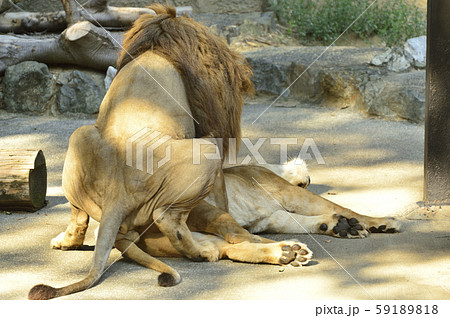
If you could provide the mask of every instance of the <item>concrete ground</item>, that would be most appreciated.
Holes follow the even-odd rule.
[[[362,240],[339,239],[320,235],[266,235],[271,238],[281,240],[295,238],[307,244],[314,253],[314,260],[310,265],[300,268],[236,263],[226,260],[215,263],[195,263],[185,259],[164,259],[167,263],[177,269],[184,279],[180,285],[170,288],[157,287],[157,273],[121,258],[118,250],[113,250],[109,262],[117,261],[106,272],[100,284],[85,292],[63,297],[68,299],[356,299],[450,299],[450,219],[446,208],[429,210],[417,208],[416,202],[422,200],[424,130],[422,125],[366,118],[348,109],[332,109],[309,105],[298,106],[296,102],[286,101],[272,107],[252,125],[257,116],[269,105],[269,101],[250,101],[243,111],[243,135],[255,143],[259,137],[298,137],[298,144],[288,146],[289,157],[298,156],[305,138],[312,138],[326,164],[318,164],[313,152],[309,149],[312,159],[308,161],[312,183],[310,190],[358,212],[371,215],[396,215],[403,218],[403,231],[397,234],[373,234]],[[46,157],[49,177],[48,206],[35,213],[0,213],[0,299],[25,299],[30,288],[35,284],[44,283],[57,287],[80,280],[88,271],[93,253],[95,221],[91,222],[84,251],[62,251],[49,249],[50,240],[65,229],[69,219],[69,206],[60,189],[62,166],[70,135],[77,127],[92,123],[92,119],[61,119],[0,113],[0,148],[27,148],[42,149]],[[279,160],[279,145],[272,145],[268,138],[260,148],[262,157],[273,164]],[[247,150],[242,146],[240,158],[244,158]]]

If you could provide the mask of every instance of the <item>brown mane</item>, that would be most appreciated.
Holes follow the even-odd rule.
[[[241,138],[240,123],[243,104],[242,93],[251,92],[253,87],[251,81],[252,72],[248,64],[240,54],[231,51],[223,39],[211,33],[208,28],[188,17],[176,17],[176,11],[173,7],[156,4],[148,7],[156,12],[156,16],[148,14],[140,17],[126,34],[123,45],[123,49],[117,62],[119,70],[139,55],[150,50],[170,61],[179,72],[183,80],[190,108],[193,116],[199,124],[195,125],[197,138],[206,136],[210,137],[223,138],[223,149],[226,156],[228,149],[228,138]]]

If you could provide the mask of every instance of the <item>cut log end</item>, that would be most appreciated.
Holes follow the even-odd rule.
[[[45,158],[41,150],[0,150],[0,210],[11,211],[36,211],[46,205],[47,177],[47,172]]]

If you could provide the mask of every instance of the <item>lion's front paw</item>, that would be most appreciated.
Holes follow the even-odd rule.
[[[285,241],[279,243],[280,251],[279,264],[284,265],[291,265],[295,267],[299,267],[300,266],[305,265],[311,260],[312,256],[312,252],[306,245],[299,242],[293,241]]]
[[[53,249],[70,250],[76,249],[82,244],[80,243],[70,239],[66,234],[66,232],[62,232],[56,237],[52,239],[50,243],[50,247]]]
[[[347,238],[363,238],[368,236],[368,232],[364,226],[355,218],[351,218],[349,219],[343,216],[339,215],[332,215],[332,221],[326,223],[322,223],[319,227],[319,233],[329,234],[336,237]]]
[[[200,258],[201,258],[206,261],[213,262],[215,262],[219,260],[219,250],[213,243],[207,242],[201,242],[200,254]]]
[[[53,249],[61,249],[63,240],[64,240],[65,234],[65,232],[61,232],[58,236],[52,239],[50,243],[50,247]]]

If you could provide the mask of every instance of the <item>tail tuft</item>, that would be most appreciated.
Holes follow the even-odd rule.
[[[54,298],[57,296],[57,289],[47,285],[40,284],[33,287],[30,291],[28,295],[28,299],[31,300],[46,300]]]
[[[158,278],[158,285],[160,286],[167,287],[171,287],[177,284],[179,284],[178,283],[174,276],[168,273],[162,273]]]

